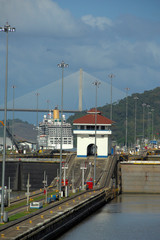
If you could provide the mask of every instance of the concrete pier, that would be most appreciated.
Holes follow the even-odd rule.
[[[63,201],[56,204],[51,205],[48,207],[30,215],[13,223],[11,222],[5,225],[0,227],[0,231],[1,237],[8,240],[15,239],[28,239],[33,240],[31,239],[37,240],[41,239],[45,240],[54,239],[59,235],[63,234],[67,230],[95,211],[102,206],[108,201],[114,197],[114,193],[110,188],[101,190],[85,192],[76,196]]]

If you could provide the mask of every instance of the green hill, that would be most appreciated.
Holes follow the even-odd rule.
[[[160,86],[152,90],[146,91],[141,94],[136,93],[131,95],[127,97],[128,107],[128,134],[128,146],[134,144],[135,134],[135,101],[134,97],[138,97],[136,111],[136,135],[138,139],[142,139],[143,133],[143,108],[142,104],[145,103],[146,105],[144,108],[144,135],[146,139],[148,136],[151,141],[152,137],[152,129],[154,138],[158,138],[160,131],[160,113],[159,109],[160,105]],[[112,110],[113,114],[112,119],[115,123],[112,128],[113,134],[113,140],[117,141],[118,145],[119,144],[125,145],[126,125],[126,97],[118,102],[112,104]],[[97,108],[102,112],[102,114],[110,119],[110,104]],[[86,110],[81,113],[78,113],[68,118],[69,123],[73,123],[73,120],[82,116],[86,114]]]

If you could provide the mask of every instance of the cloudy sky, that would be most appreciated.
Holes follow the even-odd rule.
[[[69,68],[65,69],[65,76],[72,74],[81,68],[86,72],[102,82],[110,83],[109,74],[112,73],[116,76],[113,80],[113,86],[122,91],[128,86],[130,89],[130,93],[141,92],[152,89],[160,85],[160,0],[80,0],[0,0],[0,26],[3,26],[7,21],[12,27],[16,27],[16,32],[9,34],[8,99],[11,100],[13,96],[13,91],[12,86],[16,85],[15,94],[17,98],[31,92],[37,92],[45,86],[57,81],[61,78],[61,72],[57,65],[63,60],[69,64]],[[0,99],[2,104],[4,97],[5,65],[6,43],[6,33],[0,32]]]

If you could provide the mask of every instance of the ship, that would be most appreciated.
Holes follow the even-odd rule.
[[[39,123],[38,130],[37,140],[39,149],[47,149],[60,150],[61,148],[61,120],[62,122],[62,149],[65,150],[72,149],[73,147],[73,136],[71,124],[66,122],[65,115],[62,115],[62,121],[59,116],[59,111],[57,107],[52,111],[49,111],[48,115],[44,115],[43,120],[43,121]]]

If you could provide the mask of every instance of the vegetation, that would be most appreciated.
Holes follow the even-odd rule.
[[[160,131],[160,113],[159,109],[160,103],[160,86],[152,90],[146,91],[141,94],[133,94],[127,97],[127,102],[125,98],[117,102],[112,104],[112,109],[113,113],[112,120],[115,122],[112,128],[113,133],[112,137],[118,144],[125,145],[126,121],[126,101],[128,104],[128,115],[127,120],[128,124],[128,144],[129,146],[134,143],[135,129],[135,107],[136,109],[136,126],[137,138],[142,139],[143,133],[143,115],[144,117],[144,137],[149,137],[150,139],[154,138],[158,140]],[[110,118],[110,104],[97,108],[102,112],[103,116]],[[86,114],[86,110],[81,113],[78,113],[70,117],[68,120],[71,124],[76,119]],[[138,97],[137,104],[136,103],[134,97]],[[144,102],[146,104],[144,108],[142,105]],[[153,128],[153,137],[152,134],[152,126]],[[143,109],[144,109],[144,116],[143,113]]]

